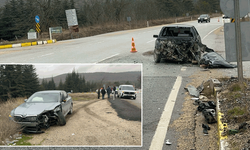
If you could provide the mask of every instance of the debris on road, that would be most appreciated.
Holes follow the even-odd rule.
[[[166,141],[166,145],[171,145],[173,143],[169,142],[169,140],[168,138]]]
[[[226,61],[222,56],[215,52],[210,52],[206,53],[202,56],[200,61],[200,65],[205,67],[208,68],[233,68],[237,67],[237,65],[231,64]]]
[[[210,127],[206,124],[202,124],[203,132],[204,134],[208,134],[208,130],[210,130]]]
[[[202,84],[196,88],[194,86],[190,85],[186,88],[185,88],[189,93],[191,96],[196,96],[194,97],[199,98],[200,94],[203,90],[204,89],[203,82],[202,83]]]

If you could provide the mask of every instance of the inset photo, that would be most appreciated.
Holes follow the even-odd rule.
[[[142,64],[0,64],[0,128],[1,132],[0,137],[1,142],[0,147],[9,146],[23,146],[40,147],[49,146],[70,147],[74,146],[87,147],[142,147],[142,86]]]

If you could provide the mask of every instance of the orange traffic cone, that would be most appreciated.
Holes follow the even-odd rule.
[[[137,52],[136,48],[135,47],[134,38],[132,36],[132,47],[130,52],[133,52],[131,53],[136,52]]]

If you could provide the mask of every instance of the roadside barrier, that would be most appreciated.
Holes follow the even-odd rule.
[[[39,41],[31,42],[21,43],[15,44],[1,45],[0,44],[0,49],[14,48],[19,47],[23,47],[32,46],[46,44],[56,43],[57,42],[56,39],[52,39],[54,40]]]

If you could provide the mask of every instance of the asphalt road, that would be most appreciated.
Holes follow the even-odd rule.
[[[19,63],[143,63],[143,123],[143,147],[105,147],[101,148],[97,147],[91,148],[74,147],[70,148],[47,147],[42,149],[87,149],[109,150],[112,149],[124,150],[129,149],[139,149],[144,150],[155,144],[159,146],[159,147],[150,148],[158,150],[158,148],[162,147],[162,149],[176,149],[178,142],[175,137],[179,134],[172,129],[168,128],[168,124],[172,122],[182,114],[181,110],[185,95],[184,87],[190,82],[190,76],[200,70],[202,69],[196,65],[188,64],[181,64],[164,61],[158,64],[153,63],[153,55],[146,55],[145,52],[153,51],[154,47],[154,40],[153,35],[158,34],[162,26],[159,26],[142,29],[125,31],[110,33],[92,37],[73,40],[64,41],[49,45],[44,45],[35,47],[17,48],[6,50],[0,50],[0,62]],[[197,29],[201,36],[202,42],[211,48],[223,53],[223,47],[224,41],[212,33],[223,25],[222,21],[218,22],[218,18],[211,19],[211,23],[205,23],[199,24],[195,21],[186,22],[185,24],[194,25]],[[136,53],[130,53],[132,36],[135,40],[135,45],[138,52]],[[157,136],[157,126],[160,126],[167,133]],[[169,139],[172,143],[171,147],[165,144],[165,139]],[[168,119],[161,119],[162,115],[166,115]],[[174,108],[169,108],[171,104]],[[4,52],[8,54],[3,54]]]

